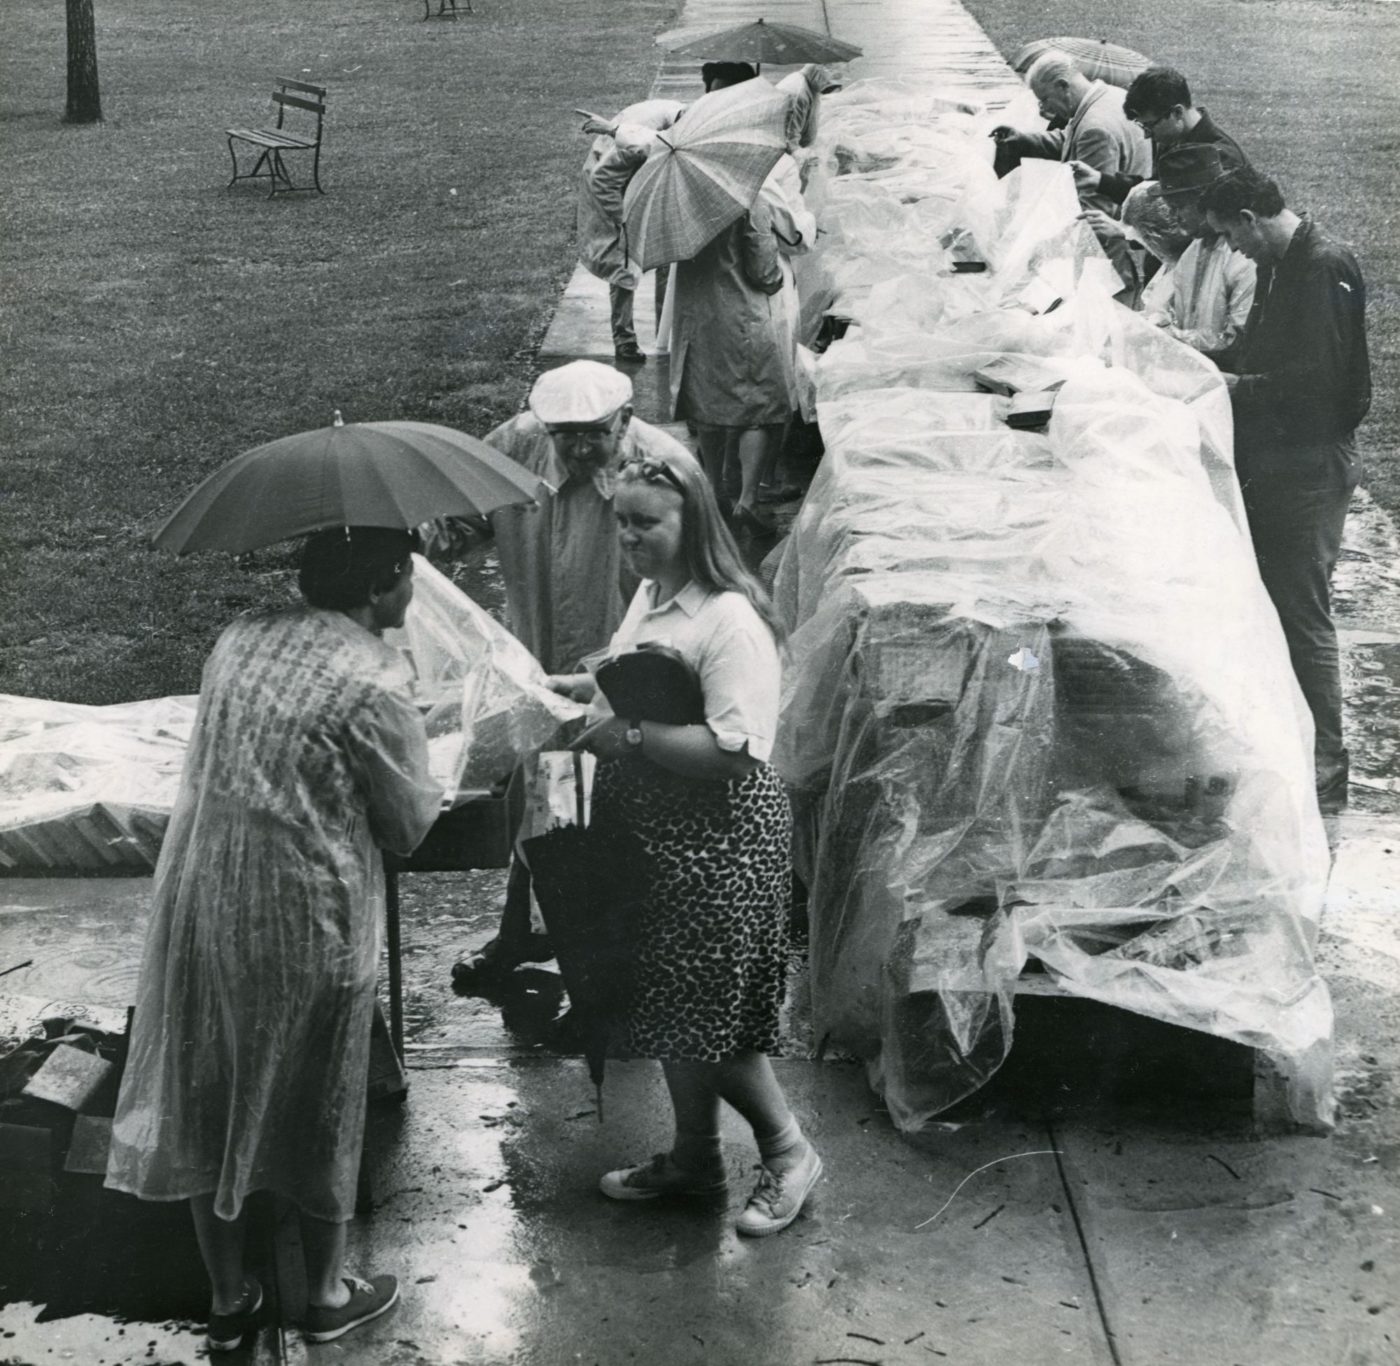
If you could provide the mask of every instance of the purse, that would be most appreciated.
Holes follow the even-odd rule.
[[[605,661],[595,672],[596,681],[616,716],[632,721],[649,721],[672,725],[703,724],[706,719],[703,690],[698,674],[675,649],[657,644],[645,644]]]

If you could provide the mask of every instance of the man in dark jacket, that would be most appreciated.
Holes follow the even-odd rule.
[[[1299,684],[1314,717],[1317,792],[1324,815],[1345,807],[1349,758],[1342,742],[1339,655],[1330,609],[1330,579],[1339,553],[1347,507],[1360,473],[1353,432],[1371,406],[1371,379],[1365,327],[1365,287],[1354,255],[1322,234],[1311,220],[1287,208],[1277,184],[1247,166],[1228,174],[1207,190],[1201,202],[1211,228],[1257,264],[1255,299],[1229,383],[1234,411],[1236,464],[1261,576],[1278,612]]]
[[[1180,72],[1168,67],[1151,67],[1136,77],[1126,91],[1123,114],[1139,126],[1152,143],[1154,167],[1161,154],[1171,148],[1196,144],[1216,145],[1222,160],[1231,168],[1248,164],[1238,144],[1214,123],[1205,107],[1194,105],[1186,79]],[[1143,176],[1126,173],[1103,172],[1077,161],[1073,166],[1078,190],[1098,194],[1119,205]]]

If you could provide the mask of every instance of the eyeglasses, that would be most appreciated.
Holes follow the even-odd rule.
[[[683,496],[685,492],[684,486],[674,471],[665,462],[645,457],[633,457],[622,464],[621,470],[637,469],[643,481],[654,484],[666,483]]]
[[[1158,114],[1145,114],[1134,116],[1133,120],[1147,137],[1151,138],[1155,133],[1155,129],[1170,116],[1170,111]]]

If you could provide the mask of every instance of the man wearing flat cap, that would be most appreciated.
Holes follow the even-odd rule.
[[[1227,369],[1243,333],[1254,300],[1256,273],[1255,263],[1232,247],[1226,237],[1213,231],[1200,207],[1201,196],[1236,163],[1226,160],[1220,148],[1209,144],[1185,144],[1168,149],[1158,157],[1158,192],[1192,240],[1170,271],[1165,304],[1160,314],[1143,310],[1147,319]]]
[[[527,410],[490,431],[484,440],[550,485],[538,508],[503,507],[489,517],[505,583],[507,624],[550,673],[577,673],[582,657],[606,646],[620,624],[636,584],[622,562],[612,503],[615,470],[631,459],[692,460],[688,450],[665,432],[633,416],[631,380],[617,370],[595,361],[579,360],[542,374],[530,392]],[[476,971],[508,971],[522,962],[547,960],[553,954],[530,933],[529,876],[519,863],[512,866],[499,934],[467,962]]]
[[[1261,577],[1277,610],[1298,682],[1314,718],[1317,798],[1323,815],[1339,812],[1347,801],[1348,757],[1342,738],[1342,699],[1337,638],[1331,618],[1330,579],[1339,555],[1348,503],[1361,475],[1354,432],[1370,408],[1371,382],[1365,319],[1365,285],[1353,253],[1323,234],[1311,219],[1288,208],[1276,182],[1246,166],[1221,178],[1205,191],[1201,205],[1211,228],[1256,263],[1258,277],[1252,310],[1228,380],[1234,412],[1236,465]]]

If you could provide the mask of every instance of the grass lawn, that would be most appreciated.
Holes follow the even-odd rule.
[[[1049,19],[1043,5],[1026,0],[963,0],[1007,58],[1027,40],[1052,34],[1075,34],[1121,42],[1184,72],[1195,96],[1240,143],[1255,165],[1278,180],[1291,207],[1310,211],[1328,233],[1353,248],[1368,285],[1368,324],[1375,392],[1371,415],[1359,431],[1369,492],[1394,517],[1400,518],[1400,382],[1400,177],[1396,170],[1400,147],[1400,5],[1369,0],[1191,0],[1171,5],[1141,0],[1058,0]]]
[[[345,0],[333,6],[254,0],[219,6],[172,6],[168,0],[96,0],[104,125],[63,126],[66,51],[62,0],[7,0],[0,51],[0,160],[7,189],[0,212],[5,368],[0,400],[0,583],[0,691],[95,703],[195,690],[212,639],[236,611],[284,591],[286,551],[176,559],[146,548],[140,533],[202,476],[243,449],[280,434],[325,425],[339,407],[348,421],[410,417],[482,432],[518,408],[532,378],[533,352],[573,259],[574,179],[586,148],[571,108],[614,109],[647,94],[657,66],[653,37],[674,15],[663,0],[581,6],[562,0],[485,0],[457,22],[422,21],[421,0]],[[250,181],[229,190],[224,127],[270,122],[272,77],[295,76],[330,88],[321,178],[328,193],[268,198]]]

